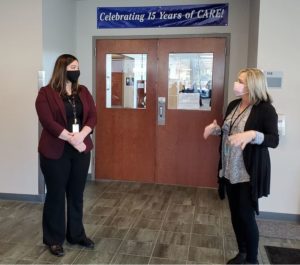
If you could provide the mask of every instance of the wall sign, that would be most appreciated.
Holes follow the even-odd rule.
[[[222,3],[220,4],[211,4],[189,5],[167,6],[130,7],[97,7],[97,29],[106,28],[144,28],[167,27],[180,27],[203,26],[228,26],[228,3]]]
[[[264,71],[266,77],[268,88],[282,88],[282,84],[283,72],[281,71]]]

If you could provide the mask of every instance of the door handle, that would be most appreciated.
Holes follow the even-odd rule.
[[[164,97],[158,97],[158,110],[157,121],[158,125],[165,125],[165,106],[166,98]]]
[[[159,108],[159,117],[162,118],[163,116],[163,108],[161,105]]]

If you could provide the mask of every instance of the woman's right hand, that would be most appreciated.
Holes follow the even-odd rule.
[[[58,138],[59,138],[65,141],[71,141],[69,140],[73,137],[73,133],[69,132],[68,130],[64,129],[61,133]]]
[[[216,120],[214,120],[211,124],[207,125],[204,130],[203,136],[205,140],[217,129],[219,128],[219,125],[218,125]]]

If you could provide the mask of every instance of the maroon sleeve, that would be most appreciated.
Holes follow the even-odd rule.
[[[55,137],[58,137],[64,129],[64,127],[56,121],[55,122],[54,116],[51,110],[49,99],[46,92],[46,88],[41,88],[36,99],[35,105],[39,120],[44,129],[48,131],[49,133]]]

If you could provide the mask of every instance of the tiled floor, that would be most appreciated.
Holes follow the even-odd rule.
[[[49,254],[48,250],[42,243],[41,219],[43,204],[9,201],[0,201],[0,263],[45,264],[55,263],[80,264],[97,264],[101,263],[122,264],[197,264],[201,263],[210,264],[223,264],[236,253],[236,245],[231,226],[227,202],[219,200],[214,189],[209,189],[123,182],[88,182],[85,193],[84,220],[87,235],[95,241],[96,245],[95,250],[87,250],[65,243],[65,257],[59,258]],[[291,223],[259,220],[261,234],[259,252],[259,263],[269,263],[263,245],[270,245],[300,248],[300,225]]]

